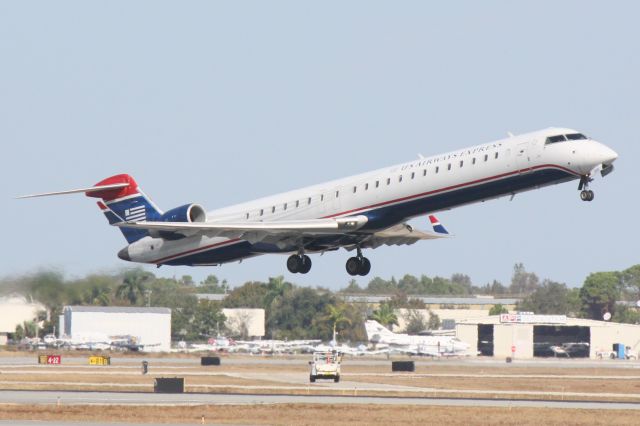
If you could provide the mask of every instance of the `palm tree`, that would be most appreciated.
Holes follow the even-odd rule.
[[[387,328],[390,324],[398,325],[398,321],[397,317],[394,312],[392,307],[386,303],[382,303],[377,310],[373,311],[372,318]]]
[[[131,305],[136,305],[138,298],[143,296],[145,289],[144,282],[150,278],[150,274],[140,269],[136,269],[125,272],[122,284],[117,287],[116,296],[121,299],[127,299]]]
[[[333,323],[333,342],[336,342],[336,329],[339,324],[346,324],[351,325],[352,323],[350,319],[345,314],[346,310],[346,306],[342,305],[328,305],[327,308],[328,313],[326,319]]]

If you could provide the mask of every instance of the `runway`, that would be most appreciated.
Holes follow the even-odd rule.
[[[446,406],[477,407],[550,408],[609,410],[640,410],[640,403],[601,402],[581,401],[552,401],[519,399],[439,398],[385,397],[298,395],[207,394],[193,393],[169,394],[118,392],[34,391],[0,391],[0,404],[96,405],[147,405],[151,406],[202,405],[244,405],[267,404],[352,404]]]

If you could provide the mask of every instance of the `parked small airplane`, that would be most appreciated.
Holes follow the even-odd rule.
[[[286,263],[291,273],[307,273],[312,268],[308,253],[320,253],[341,248],[357,252],[345,262],[349,275],[367,275],[372,265],[361,250],[387,245],[409,245],[421,240],[447,237],[448,233],[433,215],[429,216],[433,230],[420,231],[405,223],[411,218],[469,204],[577,179],[581,200],[590,201],[595,197],[589,185],[598,171],[603,177],[612,171],[617,154],[606,146],[574,130],[562,128],[549,128],[455,151],[333,181],[207,212],[199,204],[188,204],[163,212],[140,190],[135,180],[126,174],[112,176],[89,188],[24,196],[19,198],[78,193],[101,199],[97,204],[111,224],[120,228],[129,244],[117,253],[122,260],[158,265],[217,265],[269,253],[290,253]]]
[[[416,355],[439,356],[448,356],[467,355],[470,347],[467,343],[463,342],[456,337],[439,335],[433,336],[413,335],[394,333],[386,328],[376,321],[368,319],[365,323],[365,327],[368,339],[371,343],[387,345],[390,352],[401,352]]]

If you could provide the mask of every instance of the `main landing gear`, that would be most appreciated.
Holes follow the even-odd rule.
[[[300,254],[296,255],[291,255],[287,260],[287,269],[292,273],[300,273],[305,274],[309,272],[311,268],[312,264],[311,259],[307,255]]]
[[[357,256],[349,258],[346,263],[346,269],[349,275],[354,276],[358,275],[363,276],[367,275],[370,271],[371,267],[371,263],[367,258],[362,255],[360,248],[357,248]]]
[[[580,197],[582,201],[592,201],[594,198],[594,193],[593,191],[588,189],[589,184],[593,179],[587,176],[582,176],[579,183],[578,190],[580,190]]]

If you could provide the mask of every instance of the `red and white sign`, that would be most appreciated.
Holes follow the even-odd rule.
[[[48,355],[47,358],[47,364],[56,365],[60,365],[61,363],[61,356],[59,355]]]

